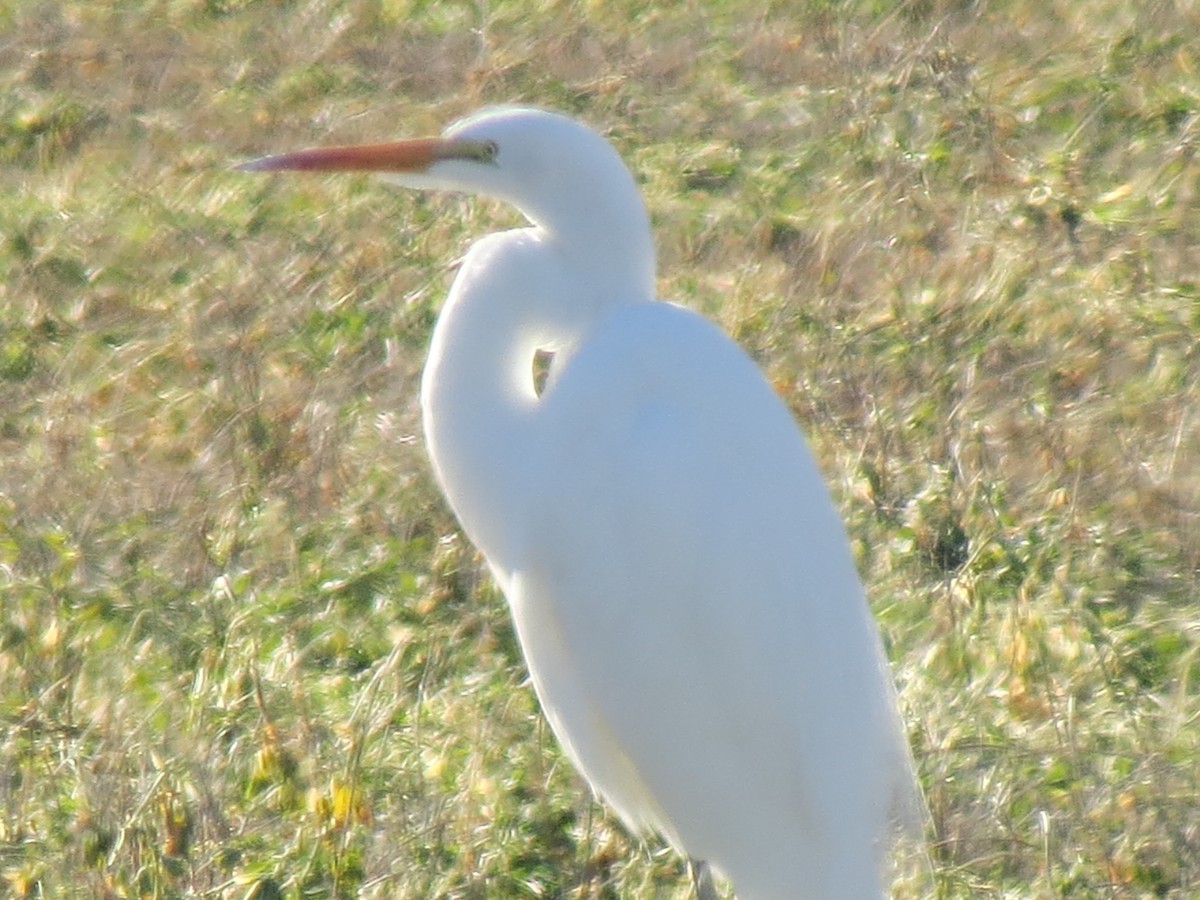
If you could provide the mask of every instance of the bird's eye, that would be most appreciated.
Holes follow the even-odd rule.
[[[438,159],[454,159],[478,163],[489,164],[494,162],[499,154],[499,146],[496,141],[489,139],[481,139],[465,138],[463,139],[451,139],[440,143],[439,148],[435,153]]]

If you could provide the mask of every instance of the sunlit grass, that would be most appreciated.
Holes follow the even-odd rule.
[[[748,4],[311,2],[20,3],[0,10],[0,261],[0,895],[48,896],[688,897],[685,869],[669,851],[628,836],[563,761],[534,704],[502,601],[431,484],[416,417],[416,373],[454,261],[473,237],[516,221],[510,211],[452,196],[412,197],[363,178],[254,179],[230,169],[237,159],[303,144],[427,133],[485,102],[528,101],[561,108],[607,130],[636,171],[656,223],[663,293],[714,316],[757,358],[803,423],[837,494],[893,660],[931,809],[937,886],[944,897],[1192,897],[1200,888],[1200,591],[1200,248],[1196,21],[1187,4],[1094,2]]]

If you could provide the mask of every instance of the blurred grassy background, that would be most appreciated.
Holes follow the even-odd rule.
[[[526,101],[563,109],[609,132],[640,178],[660,241],[661,293],[713,315],[757,357],[805,426],[842,506],[893,659],[934,819],[938,892],[945,897],[1193,897],[1200,893],[1200,165],[1200,15],[1194,2],[1085,0],[644,3],[156,0],[19,0],[0,9],[0,674],[0,893],[20,897],[688,897],[684,869],[670,852],[627,836],[562,760],[535,707],[502,602],[430,482],[416,418],[416,373],[455,259],[474,236],[517,221],[510,211],[453,196],[410,196],[361,177],[272,179],[229,171],[237,159],[302,145],[426,134],[486,102]]]

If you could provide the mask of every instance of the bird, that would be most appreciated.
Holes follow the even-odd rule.
[[[924,806],[891,672],[840,515],[799,425],[753,359],[715,323],[682,305],[658,299],[651,222],[636,182],[614,146],[595,129],[562,113],[531,106],[495,106],[458,120],[437,137],[284,152],[241,164],[246,171],[374,172],[409,189],[466,192],[516,207],[528,224],[484,236],[467,250],[436,320],[420,385],[423,430],[433,473],[451,509],[505,596],[533,688],[560,747],[596,793],[634,834],[659,834],[689,861],[699,896],[713,896],[709,866],[729,880],[740,900],[870,900],[885,896],[887,859],[900,835],[922,841]],[[538,358],[550,360],[544,382],[533,373]]]

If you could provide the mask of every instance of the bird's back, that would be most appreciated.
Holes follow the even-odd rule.
[[[570,756],[631,826],[657,828],[692,856],[709,859],[733,878],[741,897],[878,897],[877,856],[895,819],[916,816],[919,806],[890,678],[836,510],[798,428],[751,360],[707,320],[667,303],[640,303],[610,315],[555,375],[536,416],[539,489],[517,513],[525,536],[510,592],[517,627],[543,706]]]

